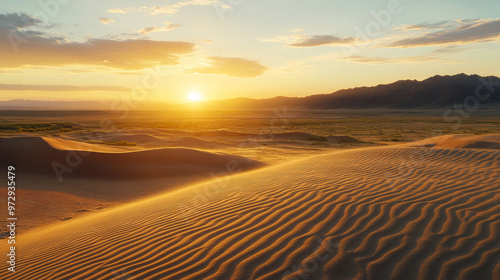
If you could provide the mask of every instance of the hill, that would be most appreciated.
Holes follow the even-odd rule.
[[[259,100],[244,98],[207,102],[210,107],[217,108],[263,109],[281,106],[304,109],[359,109],[378,108],[382,107],[399,109],[404,108],[438,108],[451,106],[455,104],[461,104],[474,97],[482,104],[500,104],[500,78],[493,76],[483,77],[476,75],[459,74],[451,76],[441,76],[437,75],[421,81],[413,80],[402,80],[389,84],[384,84],[371,87],[361,87],[341,90],[328,94],[313,95],[305,97],[278,97]],[[476,90],[480,88],[479,95],[476,97]]]

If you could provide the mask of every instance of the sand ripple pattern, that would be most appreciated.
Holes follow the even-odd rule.
[[[397,279],[412,280],[437,279],[441,280],[500,279],[500,151],[483,149],[446,149],[397,146],[391,147],[362,149],[328,154],[213,181],[126,205],[103,213],[99,213],[19,236],[19,253],[17,279],[303,279]],[[13,276],[5,269],[0,272],[0,279]]]

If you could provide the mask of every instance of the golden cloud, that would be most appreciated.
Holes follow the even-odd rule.
[[[211,61],[211,66],[195,68],[190,71],[191,73],[214,74],[218,74],[230,76],[243,78],[256,77],[261,75],[269,68],[261,64],[257,61],[242,58],[230,57],[210,57]]]

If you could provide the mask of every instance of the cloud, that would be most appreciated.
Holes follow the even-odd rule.
[[[111,67],[126,70],[138,70],[159,65],[177,65],[180,55],[192,53],[196,44],[187,42],[165,41],[157,41],[145,39],[127,40],[101,39],[88,39],[83,42],[72,42],[61,36],[56,36],[43,32],[22,29],[26,26],[40,24],[39,20],[24,15],[12,14],[0,15],[0,53],[5,54],[0,61],[0,68],[19,68],[17,67],[84,65]],[[18,20],[23,17],[31,21]]]
[[[342,58],[349,61],[358,63],[381,64],[395,64],[418,63],[422,63],[442,61],[446,61],[450,62],[450,60],[439,57],[438,57],[431,54],[427,55],[410,56],[402,57],[374,57],[355,55]]]
[[[224,2],[226,1],[218,0],[190,0],[186,1],[181,1],[174,4],[163,6],[145,7],[147,6],[137,7],[131,7],[123,9],[119,8],[113,9],[108,10],[108,12],[113,13],[120,13],[124,14],[132,12],[146,12],[152,15],[163,14],[174,14],[178,12],[180,8],[190,6],[213,6],[217,7],[221,9],[229,9],[232,7]]]
[[[172,14],[177,12],[179,8],[189,6],[218,6],[221,8],[226,9],[231,7],[229,6],[222,1],[218,0],[187,0],[189,1],[178,2],[175,4],[165,6],[161,7],[153,7],[152,10],[151,14]]]
[[[285,43],[289,47],[315,47],[319,46],[332,45],[349,44],[357,41],[357,38],[351,37],[345,37],[343,38],[331,35],[307,35],[299,34],[304,30],[300,29],[294,29],[290,31],[294,34],[278,36],[273,38],[261,38],[260,41],[276,42]]]
[[[60,85],[37,85],[15,84],[0,84],[0,91],[60,91],[126,91],[131,89],[119,86],[82,86]]]
[[[129,12],[128,10],[125,10],[118,8],[114,9],[112,9],[106,10],[111,13],[116,13],[125,14]]]
[[[30,38],[29,43],[22,46],[20,55],[7,56],[0,61],[0,67],[7,68],[12,68],[30,65],[56,66],[75,65],[90,65],[103,66],[128,70],[137,70],[154,66],[155,65],[173,65],[178,63],[178,56],[182,54],[192,53],[195,44],[184,42],[154,41],[150,40],[124,40],[120,41],[97,39],[90,39],[83,43],[59,42],[58,40],[42,38]],[[10,51],[10,45],[0,42],[0,50],[5,53]]]
[[[20,13],[9,13],[5,14],[0,14],[0,29],[16,30],[17,29],[31,27],[36,25],[40,25],[42,22],[38,19],[28,15],[24,13],[18,14]]]
[[[443,54],[456,53],[461,52],[467,50],[467,48],[459,47],[460,46],[450,45],[452,46],[448,46],[434,50],[433,53],[439,54]]]
[[[293,47],[314,47],[327,45],[344,44],[348,44],[354,42],[356,39],[353,37],[348,37],[342,38],[330,35],[315,35],[307,37],[306,37],[297,42],[290,44],[286,46]]]
[[[109,24],[116,21],[113,20],[105,17],[103,17],[99,18],[99,20],[100,22],[105,24]]]
[[[432,23],[425,23],[409,25],[404,25],[395,29],[410,30],[428,30],[441,28],[445,26],[449,26],[451,22],[449,21],[440,21],[442,22]]]
[[[172,14],[177,13],[178,9],[176,8],[172,8],[171,6],[167,6],[159,7],[158,6],[150,8],[150,14],[154,15],[159,14]]]
[[[188,72],[192,73],[217,74],[230,76],[234,77],[247,78],[256,77],[261,75],[270,68],[262,65],[257,61],[242,58],[228,57],[210,57],[211,61],[212,59],[211,65],[212,66],[195,68]]]
[[[418,34],[415,36],[407,36],[404,38],[397,39],[386,44],[387,47],[397,47],[401,48],[429,46],[447,44],[459,44],[475,43],[498,40],[500,37],[500,20],[483,19],[479,20],[462,20],[456,21],[454,25],[450,27],[446,27],[438,31],[429,31],[429,29],[423,34]]]
[[[181,26],[180,24],[174,24],[170,22],[164,22],[165,26],[161,27],[147,27],[140,30],[139,33],[144,34],[148,34],[153,32],[157,32],[168,31],[173,30]]]

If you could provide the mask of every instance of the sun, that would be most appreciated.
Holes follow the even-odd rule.
[[[197,102],[203,100],[203,96],[200,93],[196,92],[193,92],[189,93],[187,97],[189,101],[193,102]]]

